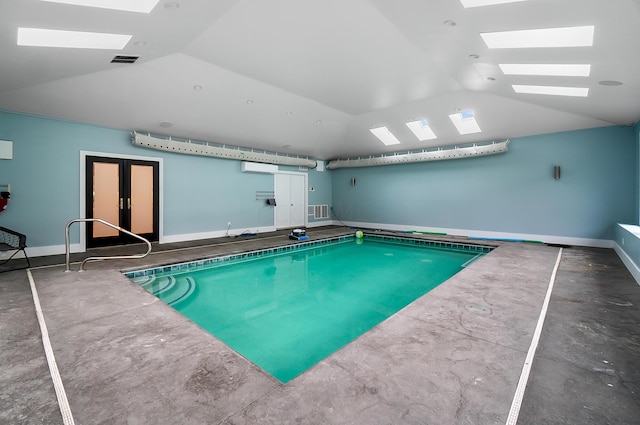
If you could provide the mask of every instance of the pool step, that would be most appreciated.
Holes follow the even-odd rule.
[[[173,306],[177,303],[186,301],[195,291],[196,287],[196,283],[194,277],[184,277],[164,276],[139,283],[139,285],[166,303]]]

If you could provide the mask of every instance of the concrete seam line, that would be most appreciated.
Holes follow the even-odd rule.
[[[540,314],[528,352],[525,361],[507,419],[506,425],[515,425],[518,419],[521,406],[536,350],[538,345],[546,315],[551,295],[562,255],[562,248],[560,248],[552,274],[549,283],[547,291]]]
[[[37,316],[41,331],[43,344],[47,361],[52,379],[64,425],[74,425],[74,421],[59,372],[49,337],[48,330],[43,315],[39,298],[33,277],[30,270],[27,270],[27,273],[31,289]]]

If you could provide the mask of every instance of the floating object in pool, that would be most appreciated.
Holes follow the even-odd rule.
[[[355,234],[356,238],[360,239],[363,238],[364,235],[362,231],[359,230],[355,232]]]

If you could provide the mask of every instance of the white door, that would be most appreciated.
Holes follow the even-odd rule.
[[[304,175],[284,174],[275,174],[275,197],[276,201],[275,214],[275,223],[277,228],[303,227],[305,224],[305,214],[306,210],[305,199],[306,190],[305,179]]]

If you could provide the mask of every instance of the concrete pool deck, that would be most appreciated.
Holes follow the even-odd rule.
[[[495,250],[287,384],[282,384],[130,281],[119,271],[256,249],[290,243],[282,232],[259,237],[218,240],[202,247],[174,244],[181,251],[156,251],[146,259],[88,263],[86,272],[64,273],[62,266],[31,269],[75,424],[505,424],[560,248],[540,244],[520,243],[495,243]],[[563,248],[548,313],[519,416],[518,424],[637,424],[640,419],[640,289],[612,249]],[[63,423],[45,358],[26,271],[22,270],[0,274],[0,363],[0,424]],[[346,228],[308,229],[311,239],[353,232]]]

